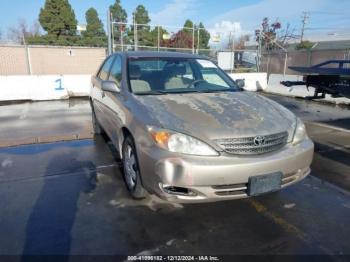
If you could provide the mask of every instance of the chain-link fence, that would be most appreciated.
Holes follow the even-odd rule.
[[[116,22],[111,22],[110,32],[112,39],[111,51],[141,50],[164,51],[179,51],[193,53],[198,53],[200,49],[208,50],[207,43],[210,37],[205,29],[193,26],[194,27],[180,27],[165,25],[140,24]],[[206,43],[203,42],[203,37],[206,37]]]
[[[191,27],[181,27],[162,25],[141,24],[133,23],[123,23],[114,21],[112,17],[109,17],[111,27],[109,30],[111,37],[109,44],[109,53],[117,51],[170,51],[181,52],[205,55],[216,61],[225,71],[236,72],[266,72],[269,74],[295,74],[297,73],[289,69],[289,66],[309,66],[333,59],[350,59],[350,49],[315,50],[289,50],[280,45],[275,43],[279,48],[278,50],[262,51],[260,42],[255,49],[224,49],[220,47],[208,46],[209,34],[204,28],[200,28],[194,25]]]
[[[324,62],[328,60],[350,60],[350,48],[348,49],[342,49],[320,50],[295,50],[286,52],[281,50],[277,51],[271,51],[262,53],[260,67],[260,71],[267,72],[268,75],[273,74],[299,74],[294,71],[289,69],[289,66],[302,66],[307,67]]]
[[[111,16],[108,29],[109,41],[108,53],[119,51],[165,51],[198,54],[206,56],[217,62],[224,70],[231,72],[254,72],[258,71],[257,62],[257,50],[244,50],[226,49],[215,47],[210,47],[208,43],[210,39],[210,34],[203,27],[199,27],[195,25],[191,27],[181,27],[165,25],[140,24],[132,23],[114,22]]]

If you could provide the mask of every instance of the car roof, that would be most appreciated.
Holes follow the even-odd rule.
[[[128,57],[135,57],[154,58],[168,57],[175,58],[181,58],[208,59],[208,57],[200,55],[194,54],[185,53],[177,52],[171,52],[159,51],[161,52],[153,51],[127,51],[125,52],[118,52],[115,54],[119,54],[124,55]]]

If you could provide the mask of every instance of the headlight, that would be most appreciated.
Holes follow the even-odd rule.
[[[218,152],[205,143],[197,139],[187,135],[168,130],[161,129],[153,127],[148,127],[149,132],[158,146],[171,152],[194,155],[211,156],[217,156]]]
[[[304,140],[307,136],[306,129],[304,124],[298,117],[297,120],[296,127],[295,129],[293,141],[293,144],[297,144]]]

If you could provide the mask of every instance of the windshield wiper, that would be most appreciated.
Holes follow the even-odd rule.
[[[152,90],[150,91],[143,92],[139,92],[133,93],[136,95],[164,95],[168,94],[167,92],[159,90]]]
[[[200,92],[200,90],[192,89],[186,89],[182,90],[167,90],[167,93],[170,94],[174,94],[189,93],[196,93]]]
[[[209,93],[224,92],[236,92],[240,90],[230,89],[205,89],[203,90],[195,90],[199,93]]]

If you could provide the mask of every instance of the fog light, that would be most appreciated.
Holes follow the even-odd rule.
[[[187,188],[174,186],[161,185],[161,187],[165,193],[174,195],[191,196],[196,196],[197,194],[191,190]]]

